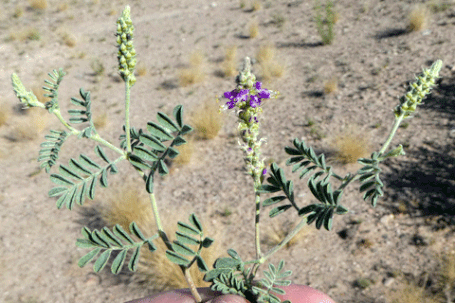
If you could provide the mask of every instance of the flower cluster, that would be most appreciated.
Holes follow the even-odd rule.
[[[227,109],[232,109],[238,104],[240,108],[242,108],[249,105],[250,107],[255,108],[261,105],[262,99],[269,99],[271,96],[271,91],[262,88],[261,82],[256,82],[254,86],[251,90],[249,89],[236,89],[229,92],[224,92],[224,97],[230,100],[226,103]],[[248,101],[249,96],[249,103],[245,103]]]
[[[123,80],[128,83],[130,87],[136,82],[134,74],[134,70],[136,63],[136,52],[133,45],[133,35],[134,27],[131,20],[130,15],[130,8],[128,5],[123,12],[121,17],[117,21],[117,30],[116,37],[117,35],[118,52],[119,68],[119,72]]]

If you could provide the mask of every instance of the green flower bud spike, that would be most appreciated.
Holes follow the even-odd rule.
[[[133,86],[136,81],[134,74],[134,69],[136,65],[136,52],[133,45],[133,35],[134,27],[130,15],[130,7],[126,6],[122,13],[121,17],[117,21],[117,34],[116,32],[118,49],[119,71],[120,75],[125,82],[127,82],[130,87]]]
[[[379,152],[381,155],[385,152],[392,140],[402,120],[408,118],[412,118],[411,114],[415,111],[418,105],[422,104],[423,99],[430,93],[432,87],[435,86],[435,81],[439,76],[439,72],[442,67],[442,60],[438,60],[428,69],[423,69],[422,75],[416,77],[416,81],[410,85],[411,89],[402,97],[400,99],[401,104],[394,109],[396,119],[388,138]],[[396,156],[403,153],[402,148],[398,147],[393,151],[384,157]]]
[[[11,77],[12,81],[13,88],[16,95],[19,98],[20,102],[24,104],[26,109],[27,108],[34,107],[38,107],[45,108],[44,104],[38,101],[37,97],[32,93],[34,92],[27,92],[24,86],[21,81],[17,75],[17,74],[13,73]]]

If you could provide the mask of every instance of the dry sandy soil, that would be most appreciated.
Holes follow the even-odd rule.
[[[21,111],[10,85],[10,74],[16,71],[27,87],[40,86],[50,70],[63,66],[67,74],[60,88],[60,103],[64,110],[69,108],[69,97],[77,96],[80,86],[92,92],[93,112],[107,114],[107,123],[100,133],[115,142],[122,131],[123,86],[116,73],[115,22],[125,5],[130,4],[135,28],[135,48],[148,73],[140,77],[133,88],[131,116],[134,127],[144,127],[159,110],[169,113],[176,104],[183,104],[187,113],[198,108],[202,101],[211,100],[234,87],[233,77],[219,77],[226,46],[238,46],[238,65],[244,56],[254,57],[261,45],[274,45],[285,70],[285,75],[264,84],[267,88],[280,91],[280,98],[265,102],[261,135],[267,138],[263,156],[276,160],[283,168],[286,157],[284,147],[297,137],[304,140],[319,152],[333,153],[335,137],[345,130],[355,131],[371,141],[371,151],[379,149],[393,122],[393,109],[415,74],[439,58],[444,62],[439,85],[405,128],[400,128],[393,144],[404,144],[407,155],[382,163],[385,194],[375,209],[363,201],[356,184],[345,191],[343,203],[351,212],[335,218],[332,232],[323,230],[311,232],[273,259],[285,258],[294,282],[309,285],[327,293],[338,302],[391,302],[390,296],[407,281],[420,283],[427,293],[436,292],[437,255],[453,253],[455,249],[454,143],[455,59],[455,5],[430,15],[427,27],[421,31],[406,33],[407,17],[415,5],[424,1],[370,0],[340,0],[335,4],[338,14],[333,45],[323,46],[316,29],[312,1],[266,1],[258,11],[241,9],[238,0],[216,1],[189,0],[147,1],[118,1],[68,0],[66,6],[60,1],[49,0],[47,8],[41,11],[31,8],[27,1],[2,0],[0,11],[0,93],[3,111],[8,113],[6,124],[0,127],[0,302],[125,302],[152,292],[131,283],[127,273],[113,279],[107,269],[95,275],[90,265],[80,270],[75,263],[87,251],[74,247],[82,226],[90,224],[91,219],[80,210],[55,209],[55,200],[46,197],[52,183],[36,161],[40,143],[47,130],[61,127],[54,119],[45,120],[45,131],[38,132],[43,123],[29,124],[32,116]],[[195,154],[190,164],[174,170],[168,178],[156,180],[156,195],[164,217],[172,221],[183,208],[204,216],[224,232],[221,249],[234,248],[246,259],[254,255],[252,221],[254,214],[252,182],[242,169],[242,153],[237,147],[235,116],[225,112],[225,123],[217,139],[195,142]],[[188,57],[195,50],[203,51],[206,61],[204,82],[184,87],[178,84],[178,71],[188,64]],[[62,151],[62,162],[88,149],[93,150],[93,143],[70,139]],[[119,187],[127,180],[141,181],[127,165],[120,165],[121,174],[110,176],[111,187]],[[313,201],[304,181],[293,178],[301,207]],[[338,90],[332,94],[323,94],[324,82],[334,77],[338,79]],[[259,23],[259,37],[248,39],[248,26],[253,20]],[[358,169],[356,164],[343,165],[334,163],[334,169],[341,174]],[[102,76],[96,76],[91,65],[96,59],[106,68]],[[99,188],[95,201],[81,208],[89,208],[102,200],[108,190]],[[37,29],[41,37],[36,40],[25,38],[30,28]],[[355,282],[361,277],[375,282],[364,289]],[[290,210],[279,219],[283,222],[297,219]],[[64,42],[65,34],[75,39],[75,44]],[[23,9],[21,17],[13,17],[18,7]],[[28,133],[37,134],[35,139],[27,139]],[[284,20],[284,27],[278,28],[278,20]],[[270,225],[265,217],[264,226]]]

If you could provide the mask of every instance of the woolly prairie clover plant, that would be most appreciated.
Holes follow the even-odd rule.
[[[108,174],[118,173],[116,163],[126,160],[133,166],[142,179],[150,199],[157,228],[156,234],[148,238],[140,231],[136,223],[132,222],[127,232],[118,224],[111,229],[91,230],[85,226],[82,230],[83,239],[77,239],[76,246],[91,250],[77,262],[82,268],[95,258],[94,269],[97,273],[105,267],[114,251],[116,255],[110,264],[112,273],[119,274],[129,254],[128,269],[136,271],[141,247],[145,245],[153,253],[156,249],[154,242],[160,238],[167,247],[165,254],[169,260],[179,266],[196,301],[202,301],[188,269],[195,264],[205,275],[204,280],[212,283],[211,289],[227,294],[237,294],[253,301],[279,303],[280,299],[275,294],[285,294],[279,286],[288,286],[291,282],[287,278],[292,272],[284,270],[284,259],[276,266],[269,264],[262,280],[254,281],[259,267],[288,242],[304,226],[314,222],[317,229],[323,227],[331,231],[333,216],[347,213],[348,209],[340,204],[344,187],[358,179],[364,200],[375,206],[379,197],[383,195],[379,164],[385,159],[404,154],[402,146],[387,150],[402,120],[410,117],[434,85],[442,64],[439,59],[417,79],[395,109],[395,121],[389,136],[379,151],[372,154],[370,158],[362,158],[357,161],[364,166],[354,174],[338,175],[327,165],[323,154],[317,155],[313,149],[297,139],[293,141],[293,147],[286,147],[285,151],[290,157],[285,164],[292,165],[292,172],[300,172],[300,178],[309,176],[307,185],[318,202],[300,208],[295,198],[293,182],[286,179],[283,171],[276,163],[271,164],[269,177],[265,178],[267,171],[261,156],[261,145],[264,139],[258,139],[262,103],[279,94],[264,88],[251,72],[250,58],[245,59],[243,68],[236,80],[237,88],[223,94],[229,101],[222,107],[226,110],[235,109],[239,121],[240,145],[244,152],[247,173],[253,177],[255,198],[255,241],[256,257],[245,262],[233,248],[227,251],[229,256],[217,259],[211,270],[201,256],[201,251],[211,245],[214,240],[206,236],[201,223],[195,214],[189,215],[189,223],[179,222],[175,241],[171,242],[162,225],[154,193],[154,181],[157,173],[162,176],[168,174],[165,157],[174,158],[180,154],[175,147],[186,143],[185,137],[193,128],[183,123],[183,109],[181,105],[175,107],[172,118],[161,112],[157,114],[157,122],[148,122],[145,130],[131,127],[129,118],[130,90],[135,83],[134,70],[136,63],[136,54],[133,44],[133,26],[130,16],[130,9],[128,5],[117,22],[117,34],[119,73],[125,83],[125,123],[118,147],[104,139],[98,133],[92,119],[90,92],[80,89],[80,98],[71,98],[71,102],[79,109],[69,109],[69,121],[64,120],[59,107],[58,90],[65,73],[60,69],[49,74],[51,81],[47,80],[44,89],[49,92],[50,101],[44,104],[39,102],[34,94],[27,91],[16,74],[12,75],[13,88],[20,101],[27,107],[40,107],[46,109],[60,120],[66,130],[51,130],[41,145],[38,160],[47,173],[55,166],[62,146],[70,136],[96,141],[95,152],[99,159],[96,161],[84,154],[70,159],[68,165],[59,165],[58,172],[50,175],[50,179],[57,185],[49,191],[49,197],[59,197],[56,202],[59,209],[64,205],[70,210],[77,204],[81,206],[86,198],[94,199],[96,186],[108,187]],[[259,223],[261,208],[278,204],[269,213],[269,217],[275,217],[294,207],[301,219],[294,229],[285,236],[280,243],[265,253],[261,251]],[[119,155],[113,161],[105,154],[104,147],[112,150]],[[262,194],[283,193],[261,201]],[[87,122],[88,126],[79,131],[73,125]],[[333,178],[338,180],[339,185],[334,191],[331,182]]]

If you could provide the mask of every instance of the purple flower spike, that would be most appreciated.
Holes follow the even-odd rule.
[[[270,98],[270,91],[269,91],[266,89],[262,89],[262,83],[260,82],[256,82],[255,87],[256,88],[258,92],[258,96],[261,98],[266,98],[266,99]]]
[[[267,170],[265,167],[262,172],[263,175],[267,174]]]
[[[230,100],[230,101],[225,104],[229,107],[227,108],[230,109],[234,108],[237,102],[240,102],[248,100],[247,99],[249,90],[247,89],[243,89],[245,90],[240,90],[239,92],[235,90],[229,92],[225,92],[224,95],[224,97]]]
[[[250,106],[254,108],[258,106],[260,106],[261,102],[261,100],[255,95],[251,95],[250,98]]]

